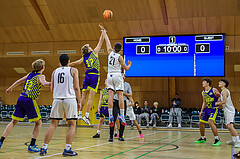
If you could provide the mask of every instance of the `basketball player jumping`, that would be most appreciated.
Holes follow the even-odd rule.
[[[69,56],[66,54],[62,54],[59,58],[60,64],[61,62],[61,67],[60,67],[53,71],[51,79],[51,91],[53,91],[53,100],[51,112],[50,116],[51,122],[47,131],[46,130],[43,146],[40,151],[40,155],[46,155],[47,153],[47,148],[50,141],[52,137],[54,132],[58,125],[60,120],[62,120],[64,116],[64,114],[66,115],[66,119],[68,122],[68,126],[69,126],[66,138],[66,148],[65,148],[63,153],[61,154],[64,156],[75,156],[78,154],[77,153],[71,150],[71,146],[72,142],[75,132],[77,116],[77,109],[80,108],[80,98],[81,94],[79,86],[78,70],[75,68],[69,67],[70,59],[69,61]]]
[[[108,56],[108,67],[107,84],[109,96],[108,102],[109,120],[110,132],[113,131],[116,120],[117,119],[113,117],[113,106],[114,90],[115,92],[116,90],[119,101],[120,112],[119,119],[119,121],[122,123],[120,124],[126,126],[126,122],[124,116],[124,106],[123,95],[124,83],[123,78],[121,72],[121,68],[125,69],[127,72],[131,66],[131,61],[128,61],[128,67],[125,63],[122,56],[118,53],[121,51],[121,43],[116,43],[114,47],[114,49],[112,49],[111,43],[106,32],[107,31],[103,31],[103,36],[106,42],[107,50],[109,55]],[[110,137],[108,141],[113,142],[113,134],[110,133]],[[101,26],[100,26],[102,30],[105,30],[105,28]],[[119,138],[120,140],[120,135]]]
[[[219,138],[218,135],[217,129],[215,124],[215,120],[217,116],[218,112],[218,105],[216,105],[216,101],[217,102],[220,95],[219,91],[216,88],[210,87],[212,82],[211,79],[207,78],[204,78],[202,82],[203,88],[204,86],[204,91],[202,91],[203,101],[203,102],[200,114],[199,113],[200,120],[199,124],[201,136],[202,137],[198,140],[194,142],[197,143],[206,143],[205,131],[205,127],[204,124],[207,123],[209,124],[213,133],[215,137],[215,141],[213,145],[214,146],[219,146],[221,143]]]
[[[100,80],[100,64],[98,56],[98,53],[101,48],[102,44],[104,40],[102,33],[99,40],[99,41],[95,49],[93,50],[89,45],[89,44],[84,45],[82,48],[83,57],[80,59],[74,62],[70,63],[69,67],[70,66],[79,65],[84,62],[84,63],[86,67],[85,78],[83,84],[83,92],[81,100],[81,104],[79,114],[78,120],[79,119],[83,119],[86,124],[90,125],[89,118],[89,113],[91,109],[95,94],[97,93],[98,88]],[[87,104],[86,113],[84,117],[82,118],[82,112],[88,93],[89,90],[89,96]]]
[[[240,148],[240,142],[238,134],[236,130],[233,126],[235,113],[235,109],[231,99],[230,92],[227,88],[229,84],[229,81],[225,79],[221,79],[219,82],[219,87],[220,87],[222,91],[221,92],[221,101],[217,102],[216,101],[216,105],[222,105],[224,111],[225,119],[226,126],[229,131],[230,131],[232,138],[232,140],[231,141],[227,141],[227,144],[235,144],[235,148]]]
[[[35,60],[32,64],[33,71],[32,72],[13,83],[6,91],[7,94],[10,94],[14,88],[21,84],[21,83],[25,82],[22,93],[21,93],[16,105],[15,110],[12,116],[12,120],[6,127],[0,140],[0,149],[5,139],[10,133],[11,132],[13,127],[19,122],[17,121],[23,121],[26,114],[28,116],[29,122],[35,122],[35,126],[33,132],[33,134],[30,145],[28,147],[28,151],[33,152],[39,152],[39,148],[36,147],[35,143],[40,131],[41,125],[42,125],[40,112],[36,100],[40,94],[42,87],[42,86],[49,87],[50,87],[51,83],[46,81],[44,75],[42,75],[42,74],[45,69],[45,63],[46,62],[41,59]]]

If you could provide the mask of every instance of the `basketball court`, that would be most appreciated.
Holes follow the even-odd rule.
[[[59,58],[60,54],[68,54],[71,62],[76,61],[83,57],[82,47],[87,43],[93,50],[103,36],[103,43],[95,59],[99,60],[99,69],[97,73],[101,80],[96,83],[97,89],[89,115],[91,126],[87,125],[83,120],[78,120],[75,136],[72,145],[72,150],[76,151],[79,155],[71,158],[91,158],[100,159],[115,158],[124,159],[151,158],[174,159],[231,159],[233,154],[240,151],[240,149],[225,143],[231,139],[231,135],[225,125],[224,111],[221,107],[216,117],[216,123],[221,142],[221,146],[212,146],[214,139],[211,129],[207,125],[206,132],[207,143],[198,144],[194,143],[201,136],[199,130],[200,113],[202,105],[203,77],[210,77],[212,81],[212,86],[221,92],[218,81],[223,78],[229,81],[229,89],[231,93],[231,99],[236,110],[234,120],[239,134],[240,115],[240,0],[234,0],[0,0],[0,140],[5,128],[12,118],[19,96],[23,89],[23,83],[17,87],[9,94],[5,92],[14,82],[33,71],[32,62],[38,59],[45,60],[44,73],[47,81],[51,81],[52,72],[60,66]],[[99,138],[93,138],[97,131],[100,115],[98,108],[100,97],[100,91],[105,88],[105,81],[109,72],[109,51],[106,41],[105,28],[113,50],[116,42],[121,42],[120,54],[127,65],[129,60],[133,63],[129,70],[125,71],[125,81],[130,84],[134,102],[138,102],[142,109],[146,99],[150,108],[154,107],[153,103],[158,101],[158,107],[162,109],[158,116],[155,129],[152,123],[147,129],[148,124],[146,120],[142,120],[141,126],[144,140],[139,140],[139,133],[135,127],[131,127],[131,121],[126,116],[127,124],[124,134],[125,141],[120,141],[108,142],[109,136],[108,117],[105,122]],[[17,124],[5,141],[0,151],[0,159],[23,158],[63,158],[62,153],[66,144],[66,134],[68,129],[65,116],[49,144],[46,156],[41,156],[37,153],[31,153],[27,151],[31,141],[34,124],[29,122],[28,118],[24,115],[24,121]],[[44,137],[50,122],[50,114],[52,109],[53,95],[49,88],[43,86],[37,102],[43,124],[36,144],[40,149],[43,145]],[[170,122],[170,111],[176,93],[181,99],[181,128],[176,127],[177,123],[176,116],[173,120],[173,128],[166,127]],[[78,69],[79,85],[82,93],[87,63],[73,66]],[[82,113],[84,117],[86,112],[87,98]]]

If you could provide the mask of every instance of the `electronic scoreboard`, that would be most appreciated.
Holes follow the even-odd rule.
[[[224,62],[225,44],[224,34],[209,34],[207,35],[181,35],[167,36],[135,37],[124,37],[124,58],[127,64],[128,60],[132,61],[132,65],[130,69],[126,73],[126,77],[173,77],[177,77],[204,76],[225,76]]]

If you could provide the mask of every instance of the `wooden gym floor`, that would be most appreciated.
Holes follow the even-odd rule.
[[[121,142],[116,139],[115,138],[113,143],[108,142],[109,130],[105,127],[101,132],[101,138],[97,139],[93,139],[92,137],[96,132],[96,127],[93,128],[89,127],[77,127],[75,137],[72,145],[72,149],[76,150],[79,156],[71,158],[93,158],[97,159],[104,158],[128,159],[133,158],[151,158],[174,159],[222,159],[227,159],[231,158],[231,154],[237,150],[230,145],[225,145],[226,141],[230,139],[229,133],[220,132],[219,135],[222,142],[221,146],[217,147],[212,146],[214,139],[212,133],[208,130],[206,134],[207,140],[207,144],[195,144],[194,141],[199,138],[199,131],[185,131],[167,130],[164,131],[148,129],[142,131],[145,137],[144,141],[140,140],[137,130],[128,128],[125,131],[125,141]],[[48,152],[47,156],[39,156],[39,153],[30,153],[26,150],[29,143],[33,126],[28,126],[18,125],[13,130],[9,136],[5,141],[3,146],[0,150],[0,159],[23,158],[62,158],[61,154],[65,146],[65,139],[67,128],[62,126],[57,128],[54,134],[53,138],[48,147]],[[44,125],[41,130],[37,144],[41,148],[43,141],[45,132],[48,126],[49,125]],[[0,125],[0,133],[1,135],[6,125]]]

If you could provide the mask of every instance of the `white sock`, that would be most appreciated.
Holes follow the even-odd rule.
[[[120,109],[120,115],[123,115],[124,117],[124,109]]]
[[[113,109],[112,108],[108,108],[109,116],[112,115],[113,111]]]
[[[205,136],[201,136],[202,139],[205,139]]]
[[[214,138],[219,140],[219,137],[218,136],[214,136],[216,137]]]
[[[117,134],[117,131],[114,131],[114,134]]]
[[[71,144],[66,144],[66,149],[65,147],[66,150],[70,150],[71,146]]]
[[[43,148],[42,146],[43,149],[47,149],[48,145],[48,144],[43,143]]]
[[[97,134],[100,134],[100,130],[97,130]]]
[[[232,141],[235,142],[236,142],[236,136],[232,136]]]
[[[82,111],[79,111],[79,115],[82,115]]]
[[[87,112],[86,111],[85,115],[88,119],[89,117],[89,113]]]
[[[236,140],[236,142],[239,142],[239,136],[235,136]]]

